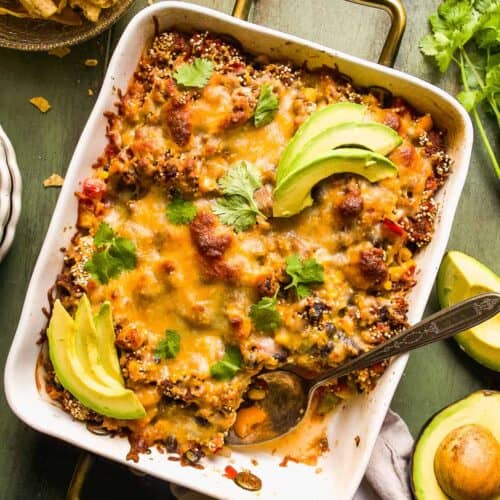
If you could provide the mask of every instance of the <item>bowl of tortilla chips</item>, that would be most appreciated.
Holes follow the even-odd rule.
[[[49,50],[76,44],[92,38],[107,29],[119,19],[135,0],[0,0],[0,47],[34,51],[41,50]]]

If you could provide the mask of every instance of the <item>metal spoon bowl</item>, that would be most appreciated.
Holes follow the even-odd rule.
[[[243,438],[239,437],[231,428],[226,438],[226,443],[231,446],[247,446],[265,443],[287,434],[297,427],[311,407],[313,396],[317,389],[355,370],[363,369],[392,357],[449,337],[473,327],[500,313],[500,293],[484,293],[438,312],[432,315],[382,344],[339,366],[326,371],[318,379],[308,380],[291,371],[281,370],[266,372],[256,377],[256,381],[262,381],[266,387],[266,396],[256,403],[268,416],[264,422],[252,428],[252,432]]]

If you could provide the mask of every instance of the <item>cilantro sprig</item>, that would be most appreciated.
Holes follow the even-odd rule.
[[[218,215],[222,223],[229,225],[233,225],[236,232],[245,231],[255,224],[258,215],[265,218],[258,208],[253,196],[254,191],[262,186],[262,182],[260,174],[256,167],[247,162],[243,161],[231,169],[228,174],[221,178],[218,182],[224,196],[216,201],[213,207],[213,212]]]
[[[192,88],[203,88],[208,83],[214,68],[212,61],[207,59],[197,58],[191,63],[185,63],[179,66],[175,71],[173,76],[177,83],[182,86]]]
[[[458,66],[463,90],[457,97],[462,104],[472,115],[477,125],[478,130],[496,174],[500,180],[500,166],[487,135],[478,110],[480,104],[485,104],[488,111],[494,115],[500,129],[500,0],[445,0],[429,18],[432,33],[420,39],[420,49],[426,55],[433,58],[441,72],[445,72],[453,61]]]
[[[281,315],[277,308],[277,298],[276,295],[273,297],[263,297],[256,304],[252,304],[250,308],[249,315],[256,329],[260,331],[269,332],[275,330],[281,323]]]
[[[171,359],[175,358],[178,354],[180,350],[180,335],[177,331],[168,329],[165,334],[165,337],[157,345],[154,351],[154,357],[158,359]]]
[[[273,120],[279,107],[279,99],[268,84],[263,84],[261,90],[254,114],[254,123],[255,127],[259,128],[268,124]]]
[[[218,362],[211,366],[210,373],[213,378],[220,380],[228,380],[233,378],[243,365],[243,359],[240,350],[235,346],[228,346],[221,361]]]
[[[292,280],[284,289],[295,287],[298,298],[302,299],[308,296],[311,292],[310,285],[324,283],[324,270],[322,265],[313,258],[305,260],[300,259],[300,258],[297,254],[287,257],[286,262],[286,272]]]
[[[179,197],[175,197],[167,206],[167,217],[169,221],[173,224],[180,225],[188,224],[196,217],[197,211],[196,205],[192,202],[184,200]]]
[[[97,250],[86,264],[84,269],[102,284],[107,284],[110,279],[118,277],[123,271],[135,269],[136,263],[136,249],[135,245],[131,240],[117,236],[111,227],[105,221],[100,225],[94,237],[94,244]]]

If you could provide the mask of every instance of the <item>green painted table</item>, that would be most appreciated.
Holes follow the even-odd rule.
[[[133,13],[146,6],[145,0],[138,0],[128,16],[110,31],[93,40],[72,49],[70,54],[61,59],[42,53],[26,53],[0,49],[0,122],[11,138],[16,149],[24,183],[23,208],[15,241],[9,255],[0,265],[0,365],[2,369],[16,328],[27,285],[58,195],[58,189],[44,189],[41,181],[54,172],[64,174],[76,143],[93,105],[112,51],[121,32]],[[306,2],[299,0],[260,0],[252,12],[253,21],[304,37],[371,60],[377,59],[390,21],[385,13],[337,0]],[[0,500],[63,499],[79,450],[37,433],[24,425],[12,414],[6,403],[4,394],[0,390]],[[427,347],[413,354],[392,404],[393,409],[403,416],[415,435],[430,415],[443,406],[479,388],[500,387],[497,375],[482,369],[460,352],[451,340]],[[481,144],[476,141],[470,172],[459,206],[449,246],[472,254],[499,272],[500,227],[499,223],[500,203],[499,191]],[[84,498],[100,499],[125,498],[157,499],[169,497],[167,485],[159,481],[130,474],[126,467],[99,460],[92,470],[83,493]],[[417,48],[418,38],[427,31],[427,15],[437,7],[439,0],[406,0],[409,22],[395,67],[437,84],[451,93],[457,92],[455,75],[441,76],[426,63]],[[49,113],[43,115],[27,102],[34,96],[45,96],[53,106]],[[227,12],[231,12],[232,0],[206,0],[197,2]],[[83,64],[86,58],[99,59],[98,67],[87,67]],[[428,305],[429,313],[437,308],[434,295]],[[94,90],[94,96],[88,96],[88,89]]]

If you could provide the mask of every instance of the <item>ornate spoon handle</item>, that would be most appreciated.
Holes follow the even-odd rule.
[[[461,302],[451,307],[442,310],[430,316],[379,346],[361,355],[346,363],[323,374],[321,379],[317,380],[313,387],[314,389],[326,383],[331,379],[340,377],[358,369],[362,369],[389,358],[449,337],[473,327],[500,313],[500,294],[491,292],[479,295]]]

